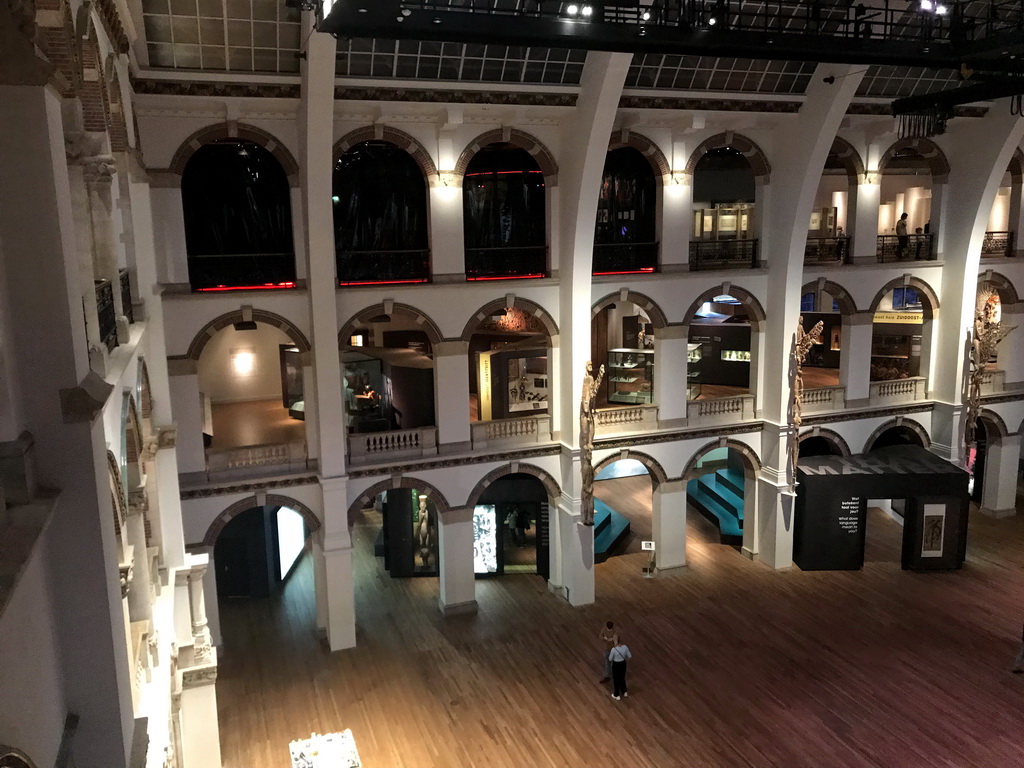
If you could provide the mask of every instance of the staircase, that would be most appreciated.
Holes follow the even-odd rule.
[[[710,521],[717,526],[723,543],[741,543],[743,531],[743,474],[726,468],[687,482],[687,500]]]
[[[607,560],[612,550],[626,538],[630,530],[630,524],[628,520],[602,501],[594,499],[594,559],[596,564]]]

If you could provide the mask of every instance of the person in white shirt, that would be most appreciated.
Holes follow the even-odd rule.
[[[620,635],[609,653],[609,658],[612,665],[612,670],[613,688],[612,699],[619,700],[623,697],[628,697],[628,689],[626,683],[627,660],[632,657],[629,648],[623,642]]]

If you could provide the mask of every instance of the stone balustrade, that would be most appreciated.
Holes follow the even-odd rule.
[[[837,386],[833,387],[816,388],[804,390],[802,401],[802,413],[806,415],[842,410],[846,408],[846,387]]]
[[[689,427],[700,427],[725,424],[746,422],[754,419],[754,395],[745,394],[731,397],[714,398],[692,401],[687,404],[687,421]]]
[[[597,409],[595,417],[595,436],[604,437],[617,434],[628,434],[655,431],[658,427],[658,405],[638,405],[636,406],[616,407]]]
[[[221,474],[246,474],[272,472],[283,472],[308,469],[308,458],[305,442],[245,446],[207,451],[207,471],[208,475]]]
[[[429,457],[437,454],[437,431],[435,427],[423,427],[414,429],[348,435],[349,459],[352,464],[362,464]]]
[[[921,401],[925,399],[926,391],[926,379],[922,377],[912,377],[904,379],[871,382],[869,400],[870,406],[882,406]]]
[[[474,449],[515,447],[550,442],[551,438],[551,430],[550,415],[512,419],[505,419],[471,423],[472,444]]]

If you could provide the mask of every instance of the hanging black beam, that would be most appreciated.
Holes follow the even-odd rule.
[[[981,82],[967,85],[952,89],[913,96],[895,100],[892,104],[892,112],[893,116],[920,114],[937,109],[950,111],[956,106],[999,99],[1024,93],[1024,78],[993,77]]]

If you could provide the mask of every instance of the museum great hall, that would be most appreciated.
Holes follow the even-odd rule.
[[[1024,616],[1024,517],[1016,514],[1024,407],[1024,118],[1024,7],[1019,0],[821,2],[445,0],[8,0],[0,9],[0,633],[0,768],[248,768],[338,766],[854,766],[1019,766],[1022,678],[1008,674]],[[600,625],[614,618],[632,651],[629,700],[613,702],[601,685]]]

